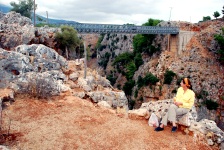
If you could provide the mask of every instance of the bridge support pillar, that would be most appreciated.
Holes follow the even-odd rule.
[[[186,49],[186,46],[187,44],[195,33],[190,31],[180,31],[179,34],[169,34],[168,37],[168,48],[167,46],[168,51],[176,53],[176,56],[181,56],[183,51],[187,50]]]
[[[177,52],[178,51],[177,47],[178,49],[178,35],[169,34],[168,37],[168,50],[171,52]]]
[[[182,51],[183,53],[186,49],[186,46],[191,39],[192,37],[195,33],[191,31],[180,31],[178,35],[178,49],[177,54],[178,56],[182,55]]]

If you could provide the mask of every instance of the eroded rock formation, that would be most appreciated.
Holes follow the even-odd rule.
[[[52,49],[43,45],[31,44],[33,45],[21,45],[17,47],[12,51],[7,51],[3,49],[0,49],[0,78],[1,76],[0,88],[9,88],[13,90],[18,93],[25,93],[30,94],[35,96],[46,97],[53,95],[58,95],[62,92],[66,92],[67,91],[72,93],[72,95],[77,96],[82,98],[86,97],[90,97],[95,103],[102,101],[106,101],[110,106],[115,108],[119,106],[127,107],[127,99],[123,91],[114,90],[107,79],[99,75],[96,71],[89,69],[87,71],[87,76],[88,77],[84,78],[84,65],[82,60],[68,61]]]

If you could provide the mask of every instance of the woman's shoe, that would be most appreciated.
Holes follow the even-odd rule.
[[[158,131],[163,131],[164,129],[165,128],[161,128],[159,125],[156,129],[155,127],[155,131],[160,132]]]
[[[171,132],[176,132],[177,130],[177,126],[173,126]]]

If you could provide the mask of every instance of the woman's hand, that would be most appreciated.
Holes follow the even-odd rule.
[[[180,102],[174,102],[175,105],[178,106],[182,105],[184,103]]]

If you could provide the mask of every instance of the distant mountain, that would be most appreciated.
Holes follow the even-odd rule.
[[[51,24],[57,24],[55,25],[59,24],[74,23],[79,23],[75,21],[71,21],[59,19],[54,19],[48,18],[48,23]],[[47,18],[40,15],[36,14],[36,24],[43,23],[47,23]],[[3,5],[5,4],[0,4],[0,11],[4,13],[8,13],[11,9],[11,7],[9,6]],[[31,15],[33,16],[33,14]],[[33,17],[32,18],[33,21]]]
[[[61,24],[66,23],[64,24],[69,23],[79,23],[75,21],[61,20],[48,18],[48,23],[51,24]],[[37,14],[36,17],[36,21],[37,25],[39,23],[47,23],[47,18]]]

